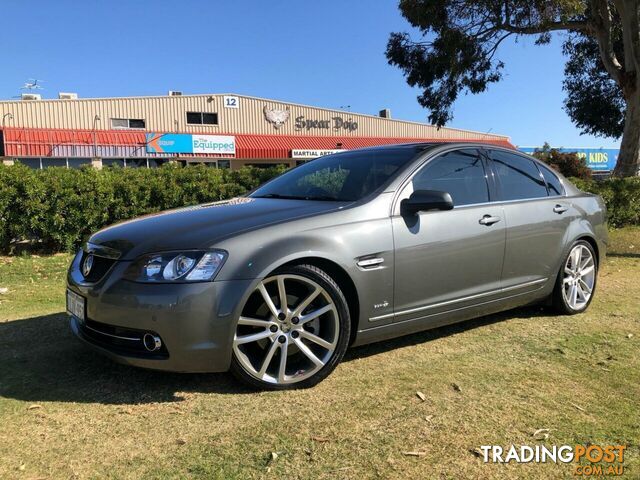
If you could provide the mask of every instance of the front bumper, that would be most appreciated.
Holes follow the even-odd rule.
[[[85,283],[79,268],[81,257],[79,253],[72,263],[67,276],[68,288],[85,298],[87,323],[83,324],[75,317],[71,317],[71,328],[73,333],[96,350],[121,363],[147,368],[183,372],[216,372],[227,371],[231,362],[233,337],[236,322],[245,299],[252,290],[254,280],[246,280],[175,284],[144,284],[125,280],[121,277],[131,262],[118,260],[98,282]],[[100,326],[100,330],[117,333],[123,331],[151,332],[162,338],[163,350],[152,353],[142,349],[122,348],[123,342],[107,342],[108,336],[101,336],[84,328],[87,324]]]

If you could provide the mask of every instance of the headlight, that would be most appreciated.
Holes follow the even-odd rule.
[[[180,282],[200,282],[213,280],[227,257],[227,253],[221,250],[205,251],[169,252],[145,255],[134,261],[125,274],[125,278],[139,282],[161,283]]]

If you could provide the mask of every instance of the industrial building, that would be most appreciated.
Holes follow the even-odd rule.
[[[432,141],[475,141],[513,147],[506,136],[449,128],[439,128],[426,124],[392,119],[389,110],[381,110],[379,115],[368,115],[233,94],[184,95],[175,91],[163,96],[83,99],[72,93],[60,93],[58,99],[43,99],[36,93],[23,94],[20,100],[0,101],[1,130],[0,135],[0,157],[5,165],[18,161],[35,168],[54,166],[77,167],[88,163],[95,166],[118,165],[129,167],[154,166],[170,160],[188,163],[203,163],[221,168],[238,168],[244,165],[266,166],[280,164],[291,166],[337,150],[358,148],[383,144]]]

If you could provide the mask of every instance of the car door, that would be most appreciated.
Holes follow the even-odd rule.
[[[506,228],[506,245],[502,276],[503,288],[512,295],[515,290],[524,292],[541,288],[547,280],[554,279],[563,249],[565,234],[574,212],[569,201],[564,196],[564,191],[560,181],[552,172],[526,156],[501,150],[489,150],[491,168],[494,172],[497,183],[498,194],[503,203]],[[550,178],[548,183],[544,177]]]
[[[492,203],[490,180],[487,176],[485,162],[478,149],[467,148],[448,151],[430,160],[403,186],[395,206],[392,220],[395,254],[394,299],[395,321],[401,321],[432,316],[451,310],[460,310],[499,295],[505,240],[505,226],[503,208]],[[420,212],[414,215],[401,215],[398,206],[401,200],[409,197],[415,190],[436,190],[448,192],[452,197],[454,205],[453,210]]]

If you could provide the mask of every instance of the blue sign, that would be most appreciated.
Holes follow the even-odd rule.
[[[579,148],[557,148],[558,151],[565,153],[576,153],[581,158],[585,158],[587,166],[594,171],[609,171],[613,170],[616,164],[619,152],[618,149]],[[541,150],[543,147],[517,147],[522,153],[533,154],[535,150]]]
[[[192,153],[223,154],[234,155],[236,151],[235,137],[222,135],[190,134],[154,133],[146,133],[146,149],[147,153]]]

